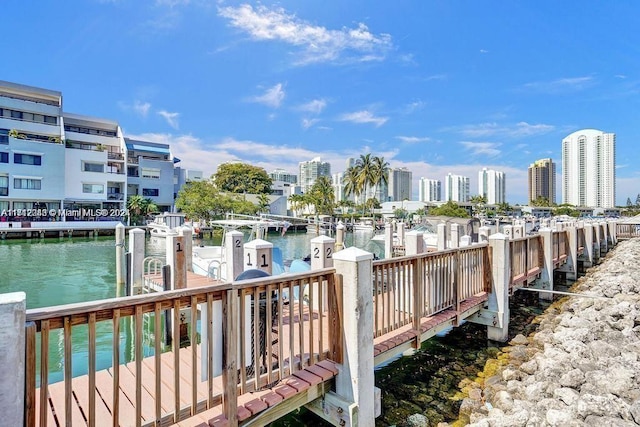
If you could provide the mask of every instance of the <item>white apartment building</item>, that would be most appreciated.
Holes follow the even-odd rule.
[[[468,177],[458,175],[454,175],[450,173],[445,177],[445,201],[464,202],[468,202],[470,197],[469,195],[470,181]]]
[[[8,215],[0,215],[0,221],[75,220],[98,220],[121,219],[92,215],[98,209],[112,213],[125,211],[127,195],[139,194],[152,200],[163,210],[171,210],[174,199],[174,162],[180,161],[172,157],[168,145],[141,141],[125,141],[121,128],[115,121],[63,112],[61,92],[8,82],[0,81],[0,212],[5,211]],[[31,209],[31,215],[21,215],[27,211]],[[64,214],[73,211],[69,216]]]
[[[430,179],[425,178],[421,177],[419,181],[419,201],[426,202],[434,202],[442,200],[442,185],[440,180]]]
[[[484,197],[488,205],[495,205],[505,203],[506,186],[505,175],[503,172],[483,168],[478,175],[478,194]]]
[[[274,181],[279,181],[288,183],[293,184],[297,184],[298,180],[296,175],[286,171],[283,169],[278,168],[273,171],[267,174]]]
[[[403,167],[401,168],[394,168],[389,171],[388,182],[388,201],[393,201],[412,200],[412,172]]]
[[[563,202],[580,207],[605,208],[615,207],[616,188],[615,163],[615,134],[593,129],[583,129],[570,134],[562,140],[562,170]]]
[[[331,168],[329,162],[322,162],[320,157],[317,157],[309,161],[299,163],[299,183],[304,193],[307,193],[313,185],[318,177],[325,176],[331,179]]]

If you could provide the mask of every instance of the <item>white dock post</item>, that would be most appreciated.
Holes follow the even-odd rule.
[[[396,223],[396,231],[398,240],[398,244],[402,247],[406,247],[405,234],[405,225],[403,221]]]
[[[335,250],[336,252],[341,250],[344,249],[344,241],[345,227],[341,220],[339,221],[336,227],[336,237]]]
[[[171,268],[171,289],[183,289],[187,287],[187,274],[184,245],[185,247],[184,236],[181,236],[174,230],[167,232],[166,239],[166,262]]]
[[[137,295],[142,293],[143,283],[143,266],[145,254],[145,230],[138,228],[136,228],[129,231],[129,252],[131,255],[131,266],[130,264],[131,278],[130,289],[131,295]]]
[[[372,254],[357,248],[351,247],[335,254],[334,263],[337,273],[343,276],[343,329],[344,345],[343,364],[338,365],[339,373],[336,378],[336,393],[349,401],[358,405],[357,413],[358,425],[363,426],[374,426],[375,420],[373,326],[373,299],[371,295],[372,271]]]
[[[609,232],[611,243],[612,247],[613,246],[617,245],[617,222],[615,221],[611,221],[607,223],[609,228]]]
[[[384,238],[385,236],[384,245],[384,250],[385,258],[388,259],[393,257],[393,244],[394,244],[393,240],[394,224],[388,222],[385,223]]]
[[[512,240],[514,237],[513,225],[505,225],[503,228],[503,234],[506,236],[507,240]]]
[[[488,339],[503,342],[507,341],[508,337],[508,328],[510,315],[509,304],[509,285],[511,272],[509,244],[509,240],[506,235],[500,233],[489,236],[489,241],[492,251],[492,278],[493,284],[491,292],[488,297],[488,309],[496,314],[496,324],[492,326],[487,326],[487,331]]]
[[[244,264],[245,270],[252,269],[258,269],[264,271],[270,275],[272,274],[273,262],[272,263],[273,255],[273,244],[267,241],[260,239],[254,239],[244,245]]]
[[[472,241],[471,236],[467,235],[463,235],[460,239],[460,247],[466,247],[471,245],[472,243]]]
[[[192,259],[193,234],[192,228],[188,226],[183,226],[178,228],[178,234],[184,237],[184,254],[186,265],[186,271],[193,272]]]
[[[569,257],[566,264],[568,266],[567,270],[567,278],[571,280],[577,280],[578,272],[577,258],[578,238],[577,229],[575,223],[570,226],[566,228],[567,235],[568,240],[569,238]]]
[[[541,228],[539,232],[543,240],[543,247],[544,265],[540,277],[541,289],[552,290],[554,286],[553,281],[554,266],[553,257],[553,229],[549,228]],[[553,294],[544,292],[540,292],[539,295],[539,299],[549,301],[553,300]]]
[[[459,248],[460,246],[460,225],[458,224],[451,224],[451,232],[450,247],[453,248]]]
[[[244,250],[242,245],[244,234],[238,231],[234,230],[226,232],[225,237],[224,258],[226,265],[220,267],[222,272],[227,273],[221,278],[226,282],[231,282],[244,271],[244,263],[243,254]]]
[[[447,239],[446,224],[442,223],[441,223],[437,225],[437,250],[440,251],[447,249]]]
[[[585,223],[584,226],[585,249],[588,261],[587,267],[593,266],[595,261],[594,252],[594,236],[593,225],[589,223]]]
[[[519,224],[514,226],[513,225],[512,232],[513,230],[513,235],[512,235],[514,239],[524,237],[524,227]]]
[[[424,252],[424,238],[423,233],[416,231],[410,231],[406,233],[405,255],[415,255],[420,254]]]
[[[605,222],[600,222],[598,227],[601,227],[602,231],[601,251],[606,254],[609,250],[609,242],[610,240],[608,234],[608,224]]]
[[[311,240],[311,270],[315,270],[333,267],[333,262],[334,248],[336,245],[335,240],[325,235],[321,235]],[[326,282],[322,283],[315,283],[313,290],[313,310],[317,310],[328,307],[328,291]],[[319,286],[322,286],[322,292],[323,300],[321,304],[319,302]],[[309,291],[306,286],[303,292],[303,296],[309,300]]]
[[[599,224],[597,223],[593,223],[592,226],[593,226],[594,244],[594,260],[597,262],[601,257],[601,242],[600,233],[601,229]]]
[[[22,292],[0,294],[0,334],[0,378],[2,378],[2,388],[0,392],[0,412],[2,416],[2,424],[8,426],[20,426],[24,425],[25,391],[25,332],[26,310],[26,294]]]
[[[486,226],[484,226],[479,228],[479,243],[481,243],[488,242],[491,229]]]
[[[118,289],[124,286],[126,274],[125,269],[125,228],[122,223],[118,223],[115,228],[115,236],[116,244],[115,242],[116,252],[116,284]]]

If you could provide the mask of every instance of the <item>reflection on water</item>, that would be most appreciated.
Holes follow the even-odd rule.
[[[77,238],[0,240],[0,293],[23,291],[27,296],[26,300],[28,309],[83,302],[116,297],[119,293],[116,287],[115,254],[115,238],[111,236]],[[316,235],[303,233],[281,235],[273,232],[266,239],[281,249],[284,260],[302,259],[310,253],[310,242]],[[73,352],[72,367],[74,376],[87,373],[88,353],[87,326],[73,326],[72,346]],[[96,362],[97,369],[105,369],[111,366],[113,324],[109,321],[97,323]],[[50,382],[63,380],[64,352],[64,340],[60,331],[52,331],[49,338],[50,370]],[[123,364],[133,360],[133,333],[135,325],[131,318],[122,318],[120,326],[120,358]],[[355,246],[380,256],[380,247],[369,241],[373,234],[363,233],[347,233],[345,237],[346,247]],[[145,355],[153,355],[154,320],[152,315],[145,315],[143,326],[145,339],[143,351]],[[164,257],[166,246],[165,238],[148,238],[146,246],[146,256]],[[194,241],[194,244],[220,245],[220,235]],[[39,333],[37,347],[41,346]],[[39,354],[36,366],[39,371]]]

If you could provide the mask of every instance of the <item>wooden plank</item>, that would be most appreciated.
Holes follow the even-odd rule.
[[[113,427],[117,427],[119,425],[120,415],[120,366],[120,313],[119,309],[115,309],[113,313],[112,326],[113,324],[113,335],[112,339],[113,347],[112,359],[113,363],[112,374],[112,391],[111,395],[112,399],[112,405],[111,409],[113,414],[112,423]],[[133,414],[128,417],[136,416]]]
[[[36,326],[34,322],[27,322],[25,326],[25,402],[25,427],[33,427],[36,423],[36,368]]]
[[[96,317],[94,312],[89,315],[88,332],[88,359],[88,385],[87,389],[88,397],[88,411],[85,411],[85,414],[88,418],[88,423],[89,427],[95,427],[96,423],[96,389],[95,384],[96,362]]]
[[[64,380],[65,388],[64,386],[65,402],[64,406],[65,410],[65,424],[67,427],[71,427],[73,422],[72,416],[73,412],[72,392],[71,382],[72,378],[72,336],[70,320],[69,316],[65,316],[64,321]]]
[[[222,308],[223,348],[223,358],[222,356],[223,368],[222,377],[224,389],[224,395],[226,398],[223,402],[223,413],[231,425],[234,426],[238,423],[236,412],[237,400],[237,385],[238,381],[237,362],[237,343],[239,336],[237,322],[239,314],[238,307],[238,291],[230,290],[223,295]]]
[[[113,374],[114,370],[111,368],[109,369],[96,372],[96,386],[99,394],[107,406],[111,403],[117,400],[118,404],[117,419],[116,416],[116,412],[111,406],[110,411],[112,415],[112,425],[116,426],[125,425],[131,425],[136,413],[134,406],[127,398],[123,391],[119,387],[115,393],[113,386],[114,381]]]
[[[134,403],[135,412],[133,424],[137,424],[139,422],[134,419],[140,415],[140,424],[145,420],[153,420],[154,418],[155,406],[153,402],[153,396],[150,395],[146,389],[142,387],[138,390],[138,381],[135,374],[135,361],[133,364],[125,365],[121,365],[119,370],[120,380],[120,388],[130,402],[136,402],[138,392],[140,395],[140,403]],[[108,369],[112,372],[112,367]],[[132,420],[129,420],[130,425]]]
[[[197,413],[198,394],[198,361],[197,328],[196,329],[197,321],[197,299],[192,296],[191,303],[191,325],[190,323],[191,331],[190,337],[191,349],[191,371],[192,375],[191,394],[192,398],[191,407],[192,416]]]
[[[73,391],[75,398],[78,402],[78,404],[85,414],[88,415],[87,410],[90,406],[90,395],[95,396],[96,392],[95,385],[92,390],[88,375],[84,375],[73,378],[72,383]],[[97,425],[105,425],[109,424],[112,417],[111,413],[103,400],[99,398],[95,402],[95,406],[93,412],[93,416],[94,420],[97,420]]]
[[[55,411],[55,413],[59,426],[86,426],[86,421],[72,394],[67,397],[66,394],[67,385],[64,381],[49,385],[49,394],[52,406]],[[69,389],[71,385],[71,381],[69,382]]]
[[[142,423],[142,397],[143,393],[142,384],[142,342],[143,338],[142,333],[142,325],[143,321],[142,316],[142,306],[136,306],[135,321],[134,353],[135,363],[135,369],[133,373],[135,381],[135,389],[136,427],[140,427]]]
[[[162,412],[162,405],[163,399],[168,397],[169,392],[162,393],[162,364],[161,359],[162,355],[161,351],[161,341],[162,337],[161,328],[162,313],[160,304],[156,302],[154,310],[154,365],[153,374],[154,378],[155,400],[155,409],[156,419],[160,419]],[[170,410],[168,406],[165,409],[168,413]]]
[[[174,358],[173,372],[174,376],[174,416],[175,414],[174,422],[178,422],[180,413],[180,350],[180,300],[174,300],[173,311],[173,338],[172,346]]]

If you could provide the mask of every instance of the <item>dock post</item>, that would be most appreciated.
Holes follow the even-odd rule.
[[[358,425],[365,426],[373,426],[375,422],[374,363],[373,334],[373,300],[371,296],[372,270],[373,254],[354,247],[335,253],[334,262],[337,274],[343,276],[343,344],[343,363],[337,366],[339,372],[336,378],[336,393],[348,401],[357,404]]]
[[[508,241],[509,240],[513,239],[514,235],[513,225],[505,225],[503,228],[503,233],[506,237]]]
[[[578,277],[577,276],[578,267],[577,266],[577,257],[578,239],[577,228],[575,224],[570,225],[565,227],[565,232],[567,233],[567,237],[569,246],[568,257],[565,265],[564,265],[558,270],[565,272],[567,279],[575,281]]]
[[[603,235],[602,237],[601,244],[601,250],[603,254],[606,254],[609,250],[609,239],[610,241],[608,234],[608,224],[605,222],[600,222],[598,227],[601,227]]]
[[[398,222],[395,224],[398,241],[398,244],[401,246],[406,247],[405,234],[405,226],[404,222],[400,221],[402,222]]]
[[[480,243],[488,242],[491,229],[486,226],[484,226],[479,228],[478,236],[479,242]]]
[[[437,225],[437,250],[440,251],[447,249],[447,239],[446,224],[442,223],[441,223]]]
[[[312,239],[311,242],[311,270],[316,270],[333,267],[333,250],[335,246],[335,240],[327,236],[323,235]],[[328,302],[327,285],[325,281],[324,283],[314,283],[313,291],[312,295],[309,295],[309,290],[305,287],[303,293],[303,297],[311,301],[310,296],[313,302],[312,307],[313,310],[319,310],[325,307],[326,309]],[[322,302],[318,301],[321,294],[324,297]],[[319,286],[322,286],[322,293],[319,292]]]
[[[601,229],[599,223],[593,223],[592,225],[593,227],[594,245],[594,261],[597,262],[601,257],[601,244],[600,233]]]
[[[405,249],[406,247],[405,255],[415,255],[420,254],[424,252],[424,240],[423,233],[416,231],[410,231],[406,233],[406,242]]]
[[[453,248],[459,248],[460,246],[460,228],[461,228],[459,224],[451,224],[451,232],[450,247]]]
[[[594,265],[595,261],[594,254],[594,236],[593,225],[589,223],[585,223],[584,228],[585,248],[587,260],[587,264],[586,266],[590,267]]]
[[[609,229],[609,234],[610,238],[611,246],[613,246],[617,245],[617,234],[616,236],[617,228],[617,222],[615,221],[609,221],[611,222],[607,222]]]
[[[183,226],[178,228],[178,232],[179,236],[184,236],[184,254],[186,269],[186,271],[190,271],[193,272],[192,259],[193,234],[193,229],[187,226]]]
[[[166,236],[166,262],[171,268],[171,281],[172,289],[183,289],[187,287],[187,275],[184,245],[185,236],[181,236],[175,231],[169,231]]]
[[[125,257],[125,229],[124,224],[120,223],[115,226],[115,236],[116,258],[116,283],[117,287],[123,286],[125,282],[125,271],[124,267]]]
[[[384,254],[386,259],[389,259],[393,257],[393,250],[394,240],[393,236],[394,228],[394,224],[387,222],[386,224],[385,222],[384,237],[385,237],[384,242]]]
[[[3,326],[0,330],[0,377],[3,385],[0,394],[0,412],[2,416],[2,424],[9,426],[19,426],[24,425],[25,395],[25,359],[25,347],[26,295],[23,291],[10,293],[0,294],[0,322]],[[35,353],[32,358],[35,364]]]
[[[345,227],[341,220],[339,221],[336,227],[336,235],[335,252],[339,251],[343,249],[344,249],[344,243]]]
[[[129,231],[129,251],[132,255],[131,266],[130,265],[131,273],[131,278],[130,289],[131,295],[137,295],[142,293],[143,283],[143,266],[145,254],[145,230],[138,228],[136,228]]]
[[[554,230],[550,228],[541,228],[539,233],[542,237],[544,263],[540,278],[541,289],[545,290],[553,290],[554,286],[553,279],[554,270],[553,249],[553,236]],[[552,301],[553,297],[553,293],[539,292],[539,299],[541,300]]]
[[[504,342],[508,340],[508,328],[510,315],[509,304],[509,285],[511,273],[511,264],[509,246],[509,240],[505,234],[497,233],[489,237],[489,242],[492,253],[492,265],[491,263],[493,285],[490,293],[488,297],[488,309],[496,314],[494,325],[487,327],[487,334],[489,340]]]
[[[244,263],[245,270],[250,269],[258,269],[264,271],[270,275],[273,273],[273,244],[267,241],[260,239],[254,239],[244,245],[245,258]]]
[[[225,272],[225,276],[219,275],[226,282],[234,281],[237,276],[241,274],[244,268],[243,263],[243,248],[242,244],[243,238],[243,232],[235,231],[230,231],[225,234],[225,238],[224,257],[226,265],[219,267]]]

